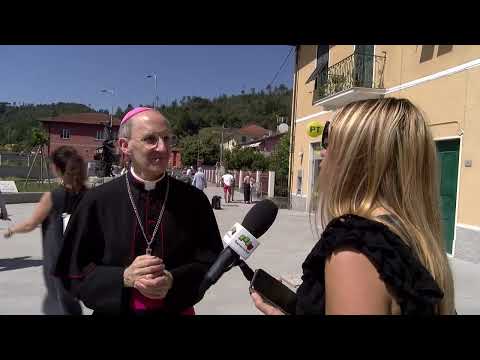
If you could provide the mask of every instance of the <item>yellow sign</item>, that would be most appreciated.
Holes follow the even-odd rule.
[[[316,120],[309,123],[308,122],[307,128],[307,132],[308,136],[312,138],[316,138],[322,135],[324,126],[322,123]]]

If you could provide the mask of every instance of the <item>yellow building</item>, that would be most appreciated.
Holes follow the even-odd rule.
[[[480,137],[480,45],[298,45],[296,49],[292,106],[292,146],[290,166],[291,207],[296,210],[308,211],[313,185],[317,176],[321,160],[320,149],[321,131],[315,131],[330,119],[335,109],[355,100],[385,97],[399,97],[409,99],[425,112],[436,142],[441,166],[441,193],[442,219],[447,252],[453,256],[480,263],[480,148],[478,144]]]

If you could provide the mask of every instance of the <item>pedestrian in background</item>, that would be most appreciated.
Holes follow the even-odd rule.
[[[63,241],[63,234],[70,218],[86,191],[85,183],[86,179],[86,166],[84,160],[72,146],[61,146],[54,151],[51,156],[53,173],[61,179],[62,185],[54,190],[43,194],[31,217],[22,223],[11,226],[4,235],[6,239],[17,233],[25,233],[33,231],[38,225],[42,224],[43,266],[43,272],[47,293],[43,301],[42,308],[43,312],[48,315],[82,315],[81,303],[65,290],[60,280],[53,276],[55,266]]]
[[[207,187],[207,181],[204,173],[202,168],[200,167],[199,166],[197,173],[196,172],[193,178],[192,185],[196,187],[198,189],[202,191]]]
[[[244,177],[243,181],[243,185],[244,203],[246,204],[250,203],[251,195],[250,181],[251,175],[249,171],[245,177]]]

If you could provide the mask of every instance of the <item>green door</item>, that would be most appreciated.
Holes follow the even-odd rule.
[[[458,168],[459,160],[459,148],[460,142],[459,138],[454,140],[440,141],[436,142],[440,166],[440,194],[442,229],[442,234],[446,249],[449,254],[452,254],[453,242],[455,231],[456,199],[457,193]]]

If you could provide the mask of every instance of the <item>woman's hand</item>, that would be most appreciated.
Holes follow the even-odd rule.
[[[269,304],[267,304],[259,294],[255,292],[251,292],[251,297],[254,303],[258,310],[260,310],[263,314],[268,315],[285,315],[281,310]]]
[[[10,229],[12,228],[8,228],[6,232],[5,232],[3,236],[5,237],[3,238],[10,238],[13,234],[12,230]]]

